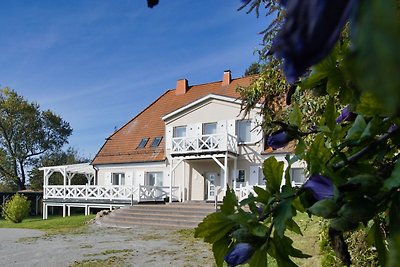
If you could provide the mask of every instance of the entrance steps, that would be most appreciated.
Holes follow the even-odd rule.
[[[144,225],[162,228],[167,228],[188,229],[196,227],[208,214],[215,212],[215,207],[213,203],[199,202],[187,202],[183,203],[151,204],[142,204],[131,206],[122,207],[101,218],[96,220],[96,223],[101,225],[115,227],[132,228],[137,225]]]

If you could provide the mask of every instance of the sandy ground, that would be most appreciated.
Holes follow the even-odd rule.
[[[190,238],[183,238],[177,234],[175,230],[163,230],[141,226],[130,229],[112,228],[96,225],[90,225],[86,230],[71,234],[47,235],[40,231],[25,229],[0,229],[0,266],[58,266],[68,266],[93,260],[95,262],[94,266],[101,266],[106,263],[101,261],[113,257],[119,259],[111,266],[213,266],[213,259],[209,246],[201,241],[194,241]]]

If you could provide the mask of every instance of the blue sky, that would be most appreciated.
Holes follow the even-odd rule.
[[[9,86],[30,101],[36,101],[44,109],[50,109],[70,123],[74,131],[68,143],[84,156],[93,157],[110,134],[125,123],[168,89],[174,88],[178,79],[185,78],[189,80],[189,84],[198,84],[221,80],[224,69],[231,69],[233,77],[242,76],[246,68],[259,58],[253,53],[263,38],[258,33],[268,25],[265,17],[257,19],[254,13],[247,15],[245,11],[237,12],[240,0],[203,0],[199,1],[187,0],[160,0],[160,4],[152,9],[147,8],[146,0],[21,0],[21,1],[1,1],[0,32],[0,87]]]

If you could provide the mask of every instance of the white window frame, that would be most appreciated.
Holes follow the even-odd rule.
[[[306,180],[306,176],[305,169],[303,168],[293,168],[292,166],[291,170],[290,175],[291,173],[291,180],[292,184],[294,183],[296,185],[302,185]],[[299,171],[299,170],[303,172],[302,175],[303,173],[303,181],[299,182],[297,182],[293,180],[294,176],[294,171]]]
[[[207,135],[216,134],[218,130],[218,127],[217,122],[210,122],[206,123],[203,123],[202,126],[202,133],[203,135]],[[207,126],[212,126],[210,125],[215,126],[215,132],[212,133],[206,132]]]
[[[116,186],[121,185],[125,185],[125,173],[123,172],[115,172],[117,173],[112,173],[111,176],[111,184]],[[113,182],[117,181],[116,182],[116,183]]]
[[[146,173],[146,179],[145,184],[149,186],[159,186],[163,186],[164,173],[161,171],[151,171]],[[156,174],[155,181],[154,179],[154,184],[151,184],[150,182],[150,178],[152,174]],[[160,177],[158,177],[161,181],[161,182],[162,183],[157,185],[157,179],[157,175],[160,175]]]
[[[186,137],[187,135],[187,126],[185,125],[181,125],[183,126],[177,126],[173,127],[173,137],[175,138],[179,138]],[[180,133],[178,137],[177,133],[179,133],[178,129],[184,129],[184,135],[181,136]]]
[[[251,119],[244,119],[242,120],[237,120],[236,123],[236,133],[238,140],[238,144],[247,144],[252,143],[252,134],[251,129],[252,131],[251,125],[252,127],[252,123]],[[242,134],[241,135],[242,131],[241,130],[243,126],[241,125],[245,125],[249,127],[248,132],[246,127],[246,137],[249,137],[245,139],[247,140],[241,140]]]

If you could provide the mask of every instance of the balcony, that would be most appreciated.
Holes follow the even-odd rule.
[[[225,152],[230,152],[236,154],[238,153],[237,137],[233,135],[225,133],[219,134],[200,135],[195,137],[176,137],[172,138],[172,148],[171,155],[177,155],[210,154]]]

